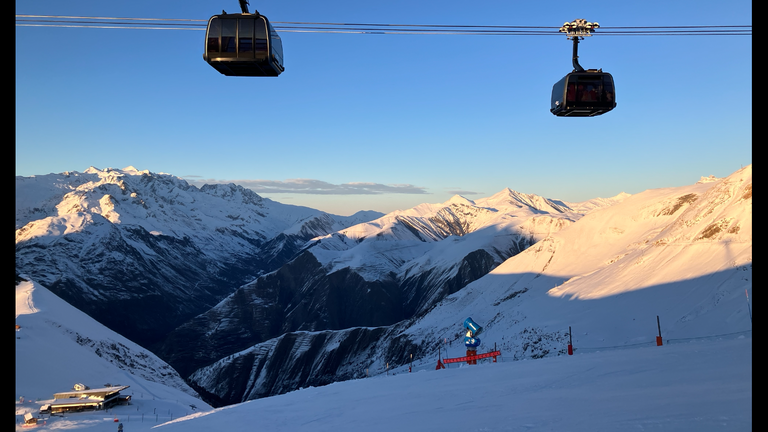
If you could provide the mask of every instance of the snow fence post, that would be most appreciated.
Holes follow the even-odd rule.
[[[438,347],[438,361],[436,366],[436,370],[442,369],[446,368],[445,367],[441,360],[441,349],[439,345]]]
[[[656,338],[656,342],[657,346],[662,346],[662,338],[661,334],[659,317],[657,314],[657,319],[658,335]]]
[[[568,355],[573,355],[572,339],[572,335],[571,326],[569,326],[569,338],[568,351]]]

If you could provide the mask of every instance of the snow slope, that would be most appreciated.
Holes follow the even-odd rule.
[[[324,387],[303,389],[282,395],[252,401],[180,419],[158,427],[161,432],[251,430],[262,427],[275,431],[466,431],[562,431],[581,432],[638,430],[689,431],[751,431],[751,336],[713,341],[702,341],[658,347],[645,347],[526,361],[491,363],[409,373],[405,372],[331,384]]]
[[[92,388],[98,388],[106,384],[131,386],[122,393],[132,395],[134,415],[148,414],[147,409],[141,407],[161,399],[163,410],[171,410],[179,416],[192,411],[189,405],[195,405],[198,410],[211,410],[210,406],[199,399],[197,393],[188,386],[170,366],[148,351],[110,330],[62,300],[45,288],[31,281],[22,281],[16,288],[16,325],[15,356],[16,400],[22,397],[29,402],[17,405],[17,416],[28,412],[37,413],[42,402],[53,398],[53,393],[70,391],[76,383],[82,383]]]
[[[450,364],[446,370],[434,370],[434,361],[418,365],[411,374],[404,367],[376,376],[297,391],[214,410],[184,392],[140,378],[114,366],[73,341],[63,327],[97,338],[108,338],[133,347],[31,281],[17,285],[17,323],[22,323],[16,339],[16,397],[24,396],[24,403],[16,402],[16,430],[62,431],[116,431],[120,422],[126,431],[198,432],[260,430],[300,432],[407,431],[555,431],[590,432],[634,430],[751,432],[752,428],[752,333],[649,346],[604,350],[536,360],[514,361],[502,355],[498,363],[482,362],[475,366]],[[69,389],[76,381],[100,385],[106,382],[132,386],[123,393],[132,395],[131,404],[104,411],[73,413],[60,417],[42,416],[40,425],[30,430],[21,426],[24,412],[35,413],[55,392]]]
[[[564,353],[568,341],[568,330],[572,326],[574,346],[578,349],[654,343],[658,332],[657,315],[664,338],[690,338],[738,332],[752,328],[745,291],[752,292],[752,169],[750,165],[723,179],[679,187],[649,190],[632,196],[615,205],[591,212],[575,223],[547,237],[523,252],[507,260],[487,275],[445,299],[426,316],[405,331],[417,341],[457,340],[462,336],[454,324],[469,315],[487,328],[482,339],[524,359]],[[454,353],[460,353],[462,344],[454,344]]]

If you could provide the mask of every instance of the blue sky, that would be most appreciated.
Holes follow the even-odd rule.
[[[16,27],[16,175],[27,176],[99,168],[131,166],[180,176],[191,182],[235,182],[255,189],[260,195],[289,204],[303,205],[346,216],[357,210],[393,211],[426,202],[444,202],[457,192],[470,199],[489,196],[505,188],[567,201],[579,201],[654,188],[692,184],[702,176],[725,176],[752,162],[752,36],[623,36],[595,35],[579,44],[579,64],[612,73],[616,83],[618,108],[597,118],[558,118],[548,112],[552,85],[571,70],[571,43],[565,36],[379,35],[282,32],[286,71],[277,78],[224,77],[202,60],[204,31]],[[638,2],[508,1],[461,2],[449,0],[368,2],[352,1],[251,1],[251,6],[274,21],[417,24],[559,26],[580,17],[604,26],[752,25],[751,1],[648,1]],[[238,12],[237,0],[195,2],[134,0],[130,2],[92,1],[16,0],[16,14],[204,19],[223,10]]]

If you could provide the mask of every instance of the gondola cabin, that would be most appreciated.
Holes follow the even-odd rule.
[[[588,117],[601,115],[616,107],[616,99],[614,83],[611,75],[600,70],[583,70],[570,73],[553,86],[550,111],[556,116]]]
[[[214,15],[210,18],[207,24],[204,60],[221,73],[227,76],[277,76],[284,71],[282,42],[280,37],[265,16],[258,14],[235,14]]]

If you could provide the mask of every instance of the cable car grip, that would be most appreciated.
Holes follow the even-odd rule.
[[[240,5],[242,13],[245,14],[251,14],[248,8],[249,4],[249,0],[239,0]],[[253,14],[257,16],[257,17],[260,16],[259,12],[255,10]]]

